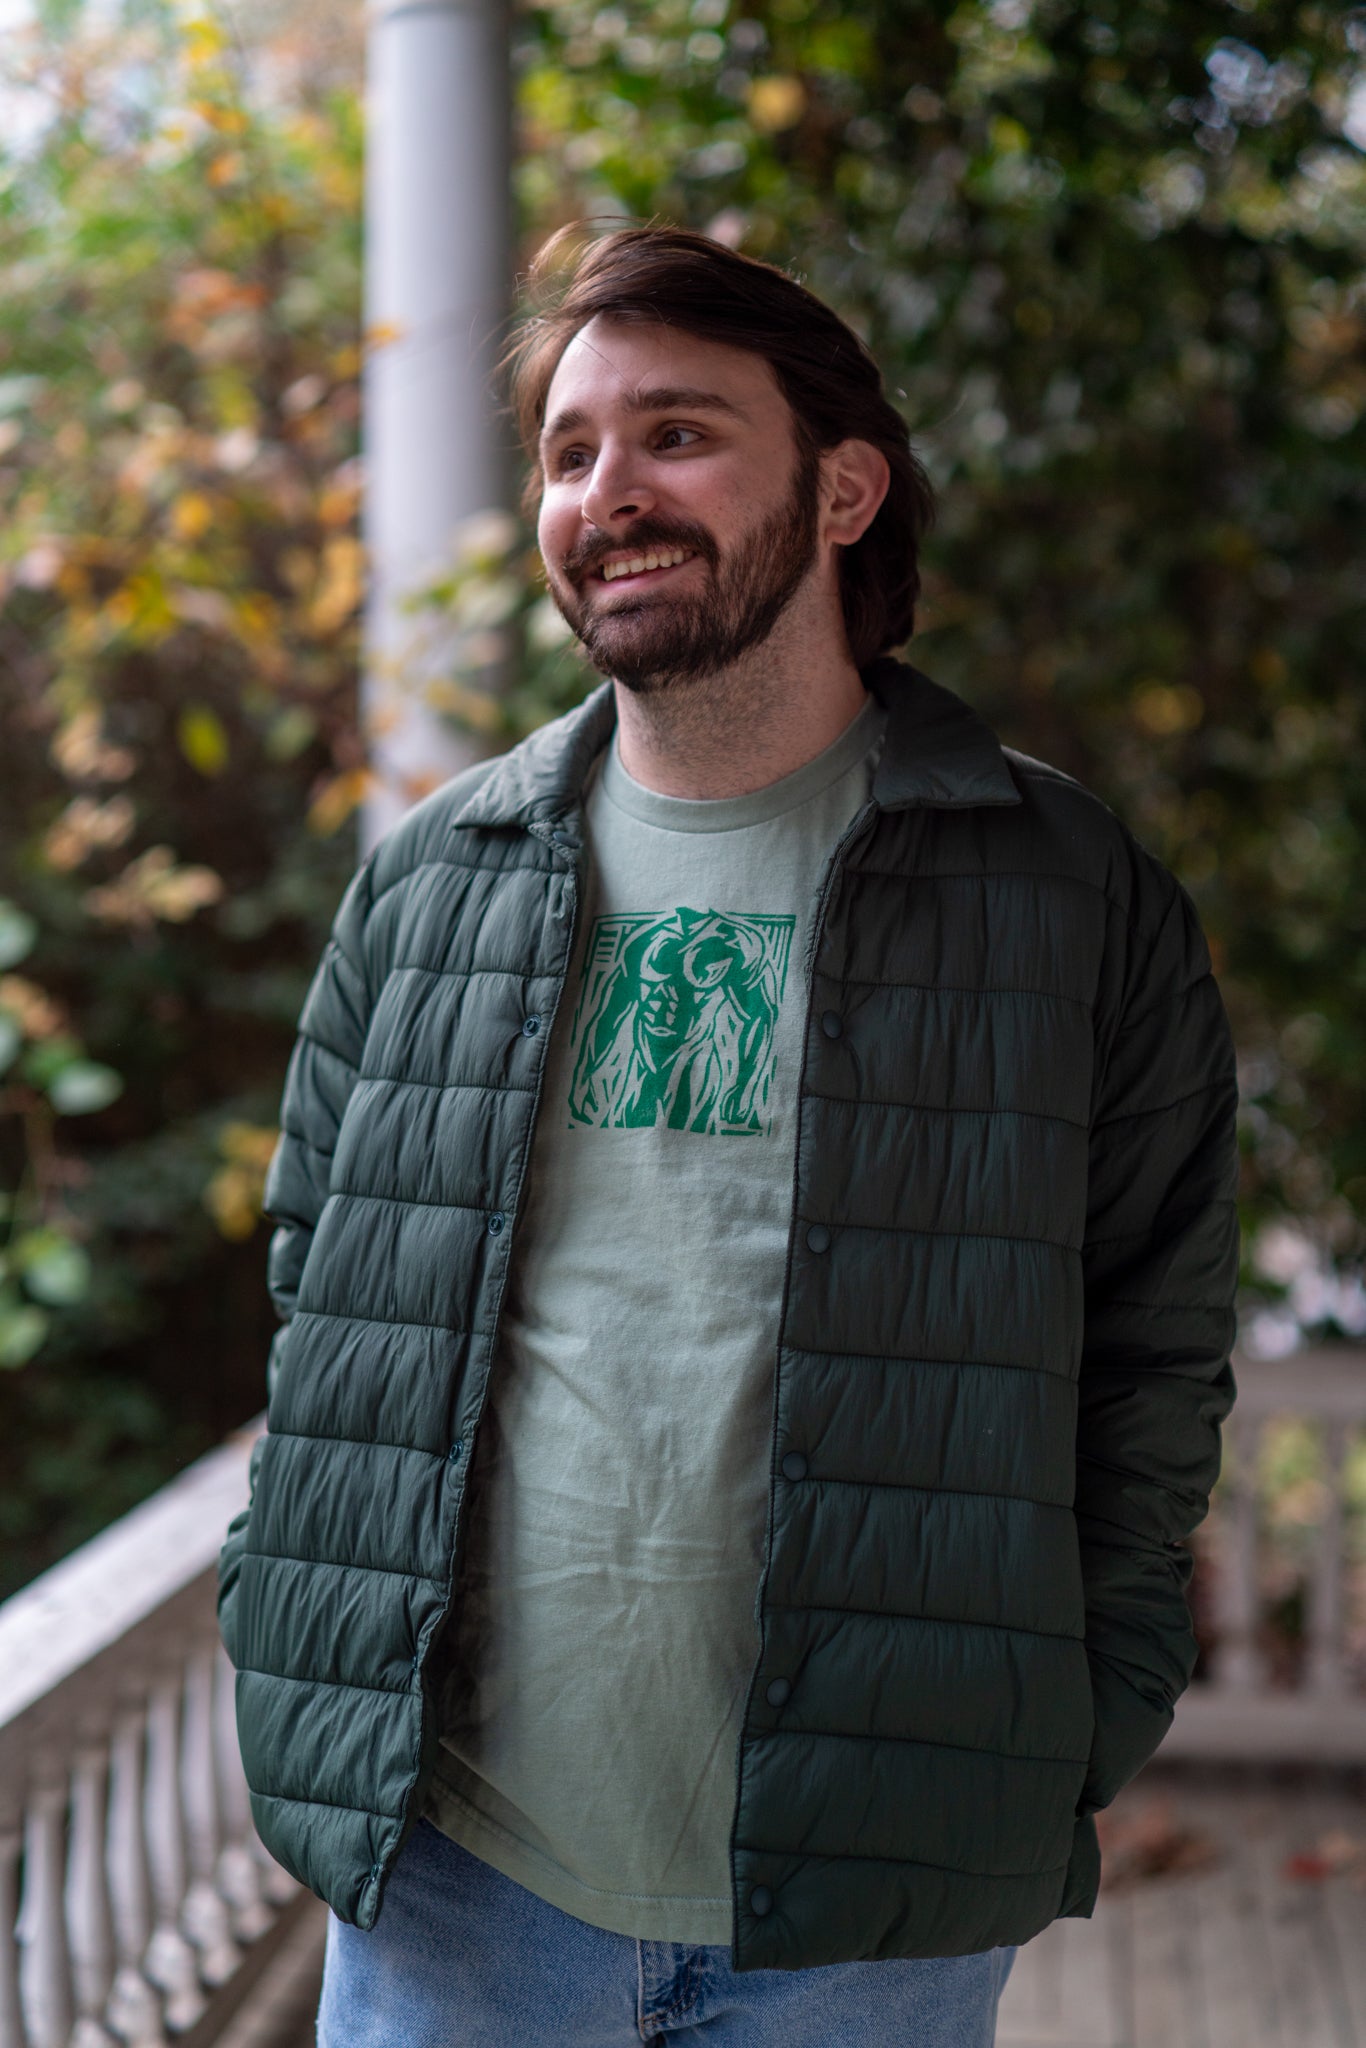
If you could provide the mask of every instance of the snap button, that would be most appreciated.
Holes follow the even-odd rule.
[[[807,1246],[813,1253],[824,1254],[829,1248],[832,1240],[829,1228],[823,1224],[816,1223],[809,1228],[806,1237]]]
[[[522,1034],[530,1038],[537,1035],[541,1027],[542,1019],[538,1014],[530,1014],[524,1020],[522,1027]]]
[[[751,1890],[749,1901],[751,1910],[756,1917],[765,1917],[771,1912],[773,1904],[773,1894],[767,1886],[757,1885]]]
[[[833,1040],[838,1038],[842,1035],[843,1025],[842,1019],[838,1013],[832,1010],[827,1010],[821,1017],[821,1028],[826,1037]]]
[[[383,1873],[383,1866],[378,1861],[371,1866],[370,1876],[372,1881],[378,1881],[381,1877]]]
[[[784,1477],[791,1481],[800,1481],[806,1477],[808,1470],[808,1462],[805,1456],[797,1451],[791,1451],[782,1458],[781,1469]]]
[[[772,1681],[767,1687],[765,1696],[768,1703],[775,1708],[781,1708],[789,1701],[792,1691],[791,1682],[782,1676]]]
[[[506,1215],[502,1212],[494,1212],[489,1218],[487,1224],[487,1231],[490,1236],[498,1236],[503,1230],[506,1223]]]
[[[458,1439],[451,1445],[448,1455],[449,1462],[453,1465],[459,1462],[464,1450],[463,1439]]]

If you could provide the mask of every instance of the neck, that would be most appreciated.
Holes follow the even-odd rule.
[[[767,641],[732,665],[700,678],[641,695],[615,683],[619,752],[623,767],[634,780],[662,794],[693,800],[719,799],[748,794],[792,774],[834,742],[867,702],[867,693],[841,631],[824,636],[806,635],[785,615]]]

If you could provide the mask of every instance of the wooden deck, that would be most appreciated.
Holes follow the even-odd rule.
[[[1003,2000],[996,2048],[1366,2048],[1366,1783],[1361,1772],[1330,1775],[1186,1766],[1146,1772],[1112,1809],[1107,1881],[1092,1921],[1061,1921],[1021,1952]],[[325,1914],[307,1900],[283,1968],[273,1968],[222,2041],[224,2048],[312,2048]],[[1158,1876],[1129,1875],[1139,1865],[1175,1859],[1191,1866]]]
[[[1092,1921],[1061,1921],[1020,1952],[1002,2005],[997,2048],[1366,2048],[1366,1806],[1361,1775],[1251,1772],[1189,1766],[1144,1773],[1112,1809],[1107,1880]],[[1170,1859],[1178,1866],[1161,1875],[1125,1876],[1123,1868]]]

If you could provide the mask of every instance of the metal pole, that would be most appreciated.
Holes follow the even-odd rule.
[[[464,518],[508,503],[512,464],[492,374],[511,297],[510,96],[506,0],[368,0],[365,320],[368,342],[363,380],[364,505],[362,527],[369,567],[362,704],[374,782],[361,819],[365,851],[419,797],[475,758],[480,750],[445,726],[423,698],[423,680],[440,661],[412,659],[415,621],[397,610],[398,598],[449,559],[452,532]]]

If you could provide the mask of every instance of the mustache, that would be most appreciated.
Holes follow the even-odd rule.
[[[593,573],[610,557],[628,549],[643,553],[653,549],[685,548],[701,556],[711,565],[715,565],[715,547],[711,537],[700,528],[692,527],[667,526],[660,522],[642,521],[627,536],[615,538],[605,535],[587,536],[562,558],[562,570],[572,579],[579,580]]]

